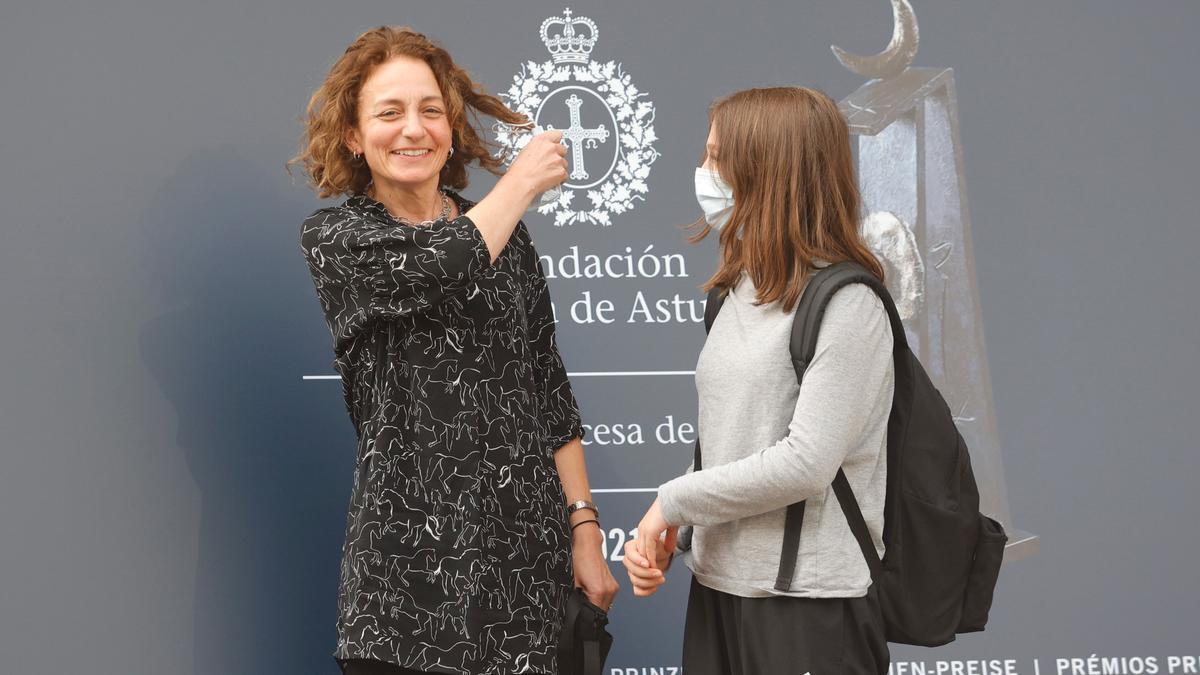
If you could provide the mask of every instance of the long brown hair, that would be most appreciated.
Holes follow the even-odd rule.
[[[447,51],[422,34],[408,27],[381,26],[361,34],[335,63],[324,81],[313,94],[308,105],[302,149],[288,164],[301,164],[320,197],[325,198],[341,194],[361,194],[371,182],[370,170],[365,162],[354,158],[345,142],[346,130],[357,127],[360,90],[375,68],[395,57],[402,56],[423,60],[432,70],[445,101],[454,151],[440,175],[440,186],[461,190],[468,184],[466,165],[473,162],[497,175],[503,163],[491,153],[491,146],[477,130],[481,114],[512,124],[525,124],[526,117],[512,111],[499,99],[487,93],[451,57]]]
[[[715,131],[716,155],[713,159],[723,180],[733,188],[734,204],[728,223],[719,231],[721,257],[718,269],[703,287],[706,292],[716,287],[728,289],[736,285],[743,271],[748,273],[757,291],[756,304],[780,301],[785,311],[791,311],[801,296],[805,280],[819,259],[831,263],[857,261],[882,281],[884,275],[882,266],[861,239],[859,229],[860,195],[855,174],[847,124],[834,101],[817,90],[795,87],[746,89],[719,100],[710,107],[710,126]],[[690,238],[694,243],[703,239],[714,229],[702,220],[695,223],[699,231]]]

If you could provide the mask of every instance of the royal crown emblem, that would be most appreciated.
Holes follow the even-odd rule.
[[[647,177],[658,154],[655,150],[654,106],[618,63],[593,61],[591,55],[597,43],[598,27],[590,18],[573,16],[569,8],[560,16],[551,16],[541,23],[540,36],[551,56],[545,62],[526,61],[506,93],[500,94],[514,111],[525,114],[535,126],[562,131],[570,163],[569,175],[557,199],[538,205],[538,213],[553,215],[556,226],[585,222],[611,226],[614,216],[628,212],[648,193]],[[501,124],[496,126],[496,139],[501,148],[497,155],[508,163],[533,136],[524,130]]]
[[[590,58],[590,54],[595,45],[598,33],[596,25],[593,21],[585,17],[573,19],[571,10],[568,8],[564,10],[564,18],[550,17],[543,22],[540,31],[541,38],[550,52],[554,63],[572,62],[577,63],[586,63]],[[578,32],[580,28],[584,29],[582,33]]]

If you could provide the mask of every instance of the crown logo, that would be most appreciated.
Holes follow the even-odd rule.
[[[563,18],[555,17],[548,18],[541,24],[540,35],[550,53],[554,63],[587,63],[590,59],[590,54],[595,45],[598,33],[596,25],[593,21],[585,17],[572,18],[571,9],[565,8]]]

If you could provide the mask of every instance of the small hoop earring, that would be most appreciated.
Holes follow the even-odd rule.
[[[357,152],[353,152],[355,153],[352,153],[353,157],[356,161],[361,159],[361,153]]]
[[[449,149],[449,152],[447,158],[448,159],[453,156],[455,152],[455,149],[452,145]]]

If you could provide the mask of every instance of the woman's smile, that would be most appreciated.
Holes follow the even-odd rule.
[[[404,160],[416,160],[425,159],[432,155],[432,149],[426,148],[400,149],[390,151],[390,155],[401,158]]]

